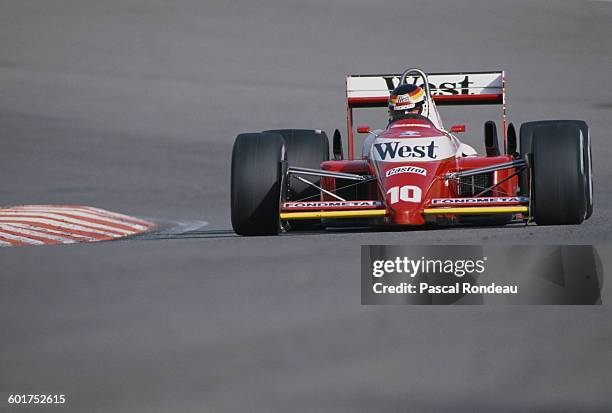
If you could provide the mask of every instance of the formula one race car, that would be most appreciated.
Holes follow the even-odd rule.
[[[518,221],[549,225],[580,224],[593,213],[590,136],[587,124],[579,120],[558,120],[536,121],[522,124],[518,138],[513,124],[506,125],[505,72],[444,73],[426,74],[418,69],[408,69],[400,75],[349,75],[346,80],[347,104],[348,159],[344,159],[340,132],[336,130],[333,137],[333,160],[329,160],[329,143],[325,132],[319,130],[289,129],[239,134],[234,144],[231,169],[231,215],[233,228],[239,235],[274,235],[281,231],[330,227],[347,223],[351,226],[392,226],[396,227],[457,224],[500,225]],[[500,151],[495,122],[485,123],[485,155],[478,155],[473,148],[459,141],[455,134],[466,130],[462,124],[445,130],[436,106],[495,104],[502,106],[503,146]],[[356,131],[365,134],[360,157],[354,154],[353,112],[355,108],[383,107],[413,98],[422,104],[419,113],[409,113],[396,120],[391,119],[385,130],[372,130],[366,126],[359,126]],[[410,97],[394,96],[392,92],[402,85],[409,85]]]

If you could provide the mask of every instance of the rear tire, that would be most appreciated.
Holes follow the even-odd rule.
[[[584,152],[588,152],[588,141],[578,124],[565,122],[543,122],[532,127],[531,134],[531,152],[533,156],[533,163],[531,168],[533,188],[532,192],[533,200],[534,217],[537,225],[557,225],[580,224],[587,218],[589,185],[587,173],[590,167],[587,163],[589,158]]]
[[[232,226],[235,232],[240,235],[277,235],[280,227],[279,213],[282,183],[282,179],[286,165],[285,142],[281,135],[269,133],[244,133],[237,136],[233,147],[231,169],[231,214]]]
[[[288,165],[316,169],[320,169],[321,162],[329,160],[329,143],[328,138],[325,132],[320,130],[298,129],[280,129],[265,131],[265,133],[272,133],[281,135],[284,139],[286,143],[287,157]],[[294,178],[290,178],[287,184],[287,201],[298,201],[302,200],[311,201],[319,201],[320,191],[309,185],[299,181]],[[290,221],[291,228],[295,230],[312,230],[321,228],[321,220],[305,220],[303,221]],[[320,179],[315,177],[307,177],[307,179],[317,185],[320,185]]]

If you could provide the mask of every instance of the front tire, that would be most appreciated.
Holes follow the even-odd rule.
[[[290,166],[296,166],[314,169],[320,169],[321,162],[329,160],[329,143],[328,138],[325,132],[320,130],[298,129],[280,129],[278,130],[268,130],[263,133],[272,133],[281,135],[286,142],[287,156],[287,161]],[[305,198],[311,201],[316,199],[320,195],[320,191],[302,182],[292,179],[288,186],[287,201],[297,201]],[[310,179],[318,186],[321,179]]]
[[[538,225],[568,225],[581,223],[588,217],[590,185],[588,172],[590,168],[588,152],[589,148],[587,139],[578,125],[564,122],[546,122],[534,126],[531,138],[533,161],[531,170],[533,187],[532,194],[533,209],[535,221]]]
[[[583,120],[545,120],[543,121],[537,121],[527,122],[521,125],[519,134],[520,138],[520,152],[523,156],[528,153],[532,153],[532,144],[534,132],[538,127],[547,125],[572,126],[578,127],[582,134],[584,141],[584,147],[587,148],[583,153],[584,163],[587,168],[585,169],[588,188],[586,193],[587,199],[587,211],[585,219],[587,219],[592,215],[593,209],[592,165],[590,134],[588,126]],[[529,192],[528,183],[525,176],[520,176],[520,181],[521,195],[528,196]]]
[[[235,232],[240,235],[278,235],[280,227],[280,203],[282,180],[286,166],[285,141],[281,135],[270,133],[244,133],[237,136],[232,152],[231,173],[231,214],[232,226]]]
[[[286,142],[287,158],[288,165],[315,169],[320,169],[322,162],[329,160],[329,141],[325,132],[320,130],[300,129],[280,129],[265,131],[265,133],[272,133],[281,135]],[[294,178],[287,181],[286,201],[318,201],[320,197],[320,191],[313,187]],[[322,228],[321,220],[305,220],[303,221],[290,221],[289,226],[294,230],[314,230]],[[320,178],[310,177],[308,179],[316,185],[320,185]]]

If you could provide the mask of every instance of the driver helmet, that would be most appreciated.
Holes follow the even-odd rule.
[[[394,89],[391,93],[388,102],[389,120],[393,121],[407,117],[411,114],[422,114],[425,102],[425,93],[422,87],[412,84],[402,84]]]

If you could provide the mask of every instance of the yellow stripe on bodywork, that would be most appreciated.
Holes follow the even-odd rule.
[[[280,213],[280,219],[285,220],[315,219],[326,218],[364,218],[381,217],[387,215],[387,211],[383,209],[376,209],[372,210],[364,210],[342,211],[320,211],[298,212],[284,212]]]
[[[523,213],[528,212],[528,206],[498,206],[494,207],[468,207],[446,208],[427,208],[422,212],[427,215],[440,214],[492,214],[515,213]]]

